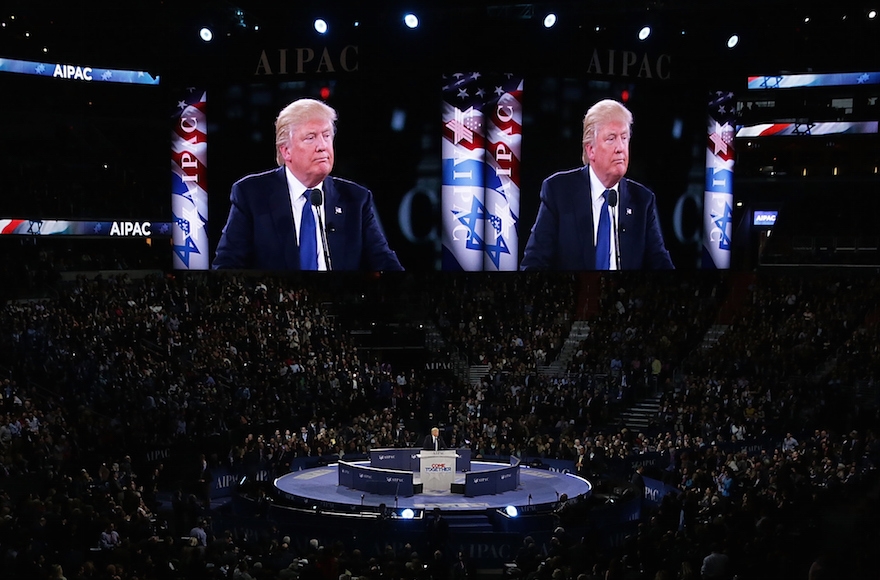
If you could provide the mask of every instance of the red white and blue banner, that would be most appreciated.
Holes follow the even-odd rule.
[[[813,73],[755,76],[748,77],[748,89],[754,90],[779,89],[805,87],[850,86],[857,85],[873,85],[880,84],[880,72],[851,72],[849,73],[833,73],[811,74]]]
[[[787,123],[765,123],[748,126],[741,126],[737,129],[736,138],[750,138],[784,136],[819,136],[845,134],[872,134],[878,132],[878,121],[866,121],[862,122],[809,122]]]
[[[443,76],[442,215],[443,271],[516,271],[518,264],[518,228],[520,197],[520,173],[522,126],[522,78],[512,74],[489,75],[473,72]]]
[[[711,94],[709,106],[706,159],[706,179],[704,192],[703,241],[702,268],[707,269],[729,269],[731,264],[733,214],[733,183],[735,156],[734,144],[736,103],[732,92],[719,91]]]
[[[490,104],[491,109],[485,114],[488,122],[487,141],[487,156],[489,176],[484,185],[485,205],[489,216],[487,226],[484,230],[484,271],[515,271],[518,267],[518,244],[517,225],[520,212],[520,169],[522,134],[522,81],[518,79],[518,86],[500,94],[497,101]]]
[[[0,72],[5,72],[84,82],[106,82],[130,84],[158,85],[161,78],[144,71],[134,71],[118,69],[108,69],[85,65],[77,65],[66,63],[53,63],[0,58]]]
[[[167,222],[135,221],[46,220],[40,219],[0,218],[0,235],[43,236],[113,237],[140,238],[170,237],[171,233],[171,224]]]
[[[172,234],[173,264],[175,269],[208,270],[210,261],[207,228],[208,217],[207,168],[207,132],[205,111],[206,99],[205,91],[189,87],[178,102],[173,118],[171,157],[172,175],[172,197],[171,204],[173,220]]]

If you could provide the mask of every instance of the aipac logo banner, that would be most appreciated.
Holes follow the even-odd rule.
[[[519,217],[521,141],[522,137],[522,78],[511,74],[491,75],[473,72],[443,75],[442,206],[443,248],[443,269],[447,271],[516,271],[518,262],[518,239],[517,226]]]
[[[733,93],[719,91],[712,94],[709,105],[706,160],[706,180],[704,192],[703,245],[703,269],[729,269],[731,264],[732,232],[733,183],[735,156],[734,142],[735,134],[735,102]]]
[[[50,63],[0,58],[0,72],[5,72],[37,76],[50,77],[57,79],[88,82],[107,82],[128,84],[159,85],[160,77],[144,71],[137,71],[117,69],[108,69],[85,65],[76,65],[64,63]]]
[[[209,254],[207,228],[208,212],[208,195],[206,187],[207,165],[207,135],[205,109],[206,92],[190,87],[179,101],[173,116],[172,147],[172,207],[173,219],[172,236],[174,269],[209,270]]]
[[[171,224],[166,222],[136,221],[120,221],[54,220],[8,218],[0,218],[0,235],[41,236],[121,237],[148,238],[170,236]]]

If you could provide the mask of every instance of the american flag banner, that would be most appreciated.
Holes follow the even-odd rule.
[[[206,94],[203,90],[188,88],[184,97],[178,101],[173,118],[172,145],[172,223],[173,265],[177,269],[208,270],[210,261],[207,230],[208,211],[207,174],[207,134],[205,110]]]
[[[442,212],[443,271],[516,270],[518,261],[519,171],[522,117],[522,79],[511,74],[499,75],[484,75],[478,72],[443,75]]]
[[[706,159],[706,180],[704,192],[703,227],[703,269],[729,269],[731,261],[733,219],[733,183],[735,156],[734,144],[736,103],[732,92],[717,91],[711,94],[709,106]]]

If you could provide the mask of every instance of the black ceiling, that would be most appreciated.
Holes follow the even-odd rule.
[[[0,12],[0,57],[89,63],[109,67],[145,69],[169,76],[186,70],[215,75],[230,72],[242,54],[251,63],[253,51],[301,46],[359,44],[362,59],[376,58],[380,66],[396,69],[415,67],[465,68],[471,65],[506,67],[526,66],[575,71],[586,64],[591,47],[672,54],[692,77],[792,72],[875,69],[880,65],[880,21],[866,19],[870,1],[825,3],[821,8],[789,0],[723,2],[708,0],[546,2],[534,3],[471,0],[366,2],[293,0],[286,2],[149,0],[60,2],[10,0]],[[419,14],[423,25],[415,33],[401,26],[403,12],[411,9]],[[327,19],[332,29],[326,37],[317,37],[310,24],[317,15]],[[198,39],[197,30],[204,24],[212,26],[218,35],[209,47]],[[549,32],[540,23],[549,10],[559,13],[559,23]],[[642,24],[652,24],[655,33],[643,44],[634,38]],[[742,41],[734,51],[724,47],[728,35],[737,32]]]

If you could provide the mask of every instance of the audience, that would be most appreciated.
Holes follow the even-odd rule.
[[[574,276],[429,277],[425,280],[323,281],[260,276],[156,273],[133,279],[133,274],[79,276],[51,299],[9,301],[3,306],[0,342],[0,551],[6,567],[22,577],[112,578],[263,578],[356,577],[433,578],[465,573],[472,565],[439,548],[425,559],[412,549],[369,556],[341,545],[296,547],[281,535],[248,541],[211,526],[210,490],[194,485],[215,469],[283,475],[294,459],[355,456],[377,447],[416,446],[426,427],[440,425],[450,445],[469,447],[477,457],[520,456],[571,461],[578,473],[599,480],[614,478],[620,465],[645,453],[662,454],[661,465],[644,473],[680,490],[643,515],[637,532],[617,548],[580,554],[561,526],[544,554],[528,544],[515,559],[520,575],[537,578],[618,577],[806,577],[811,567],[842,570],[828,546],[820,563],[816,530],[829,509],[876,508],[877,402],[860,398],[876,384],[878,283],[869,276],[756,277],[741,295],[727,276],[607,276],[595,287]],[[476,378],[431,375],[420,367],[398,368],[358,347],[350,331],[368,323],[363,316],[394,311],[399,317],[428,312],[440,333],[428,357],[441,362],[457,356],[485,371]],[[638,432],[621,424],[619,412],[646,396],[657,399],[661,408],[649,427]],[[133,459],[156,449],[185,444],[204,456],[189,467]],[[701,348],[703,335],[727,307],[730,324],[714,348]],[[587,337],[565,344],[574,319],[588,318]],[[585,314],[579,303],[598,303],[597,314]],[[359,304],[359,315],[345,313],[346,304]]]

